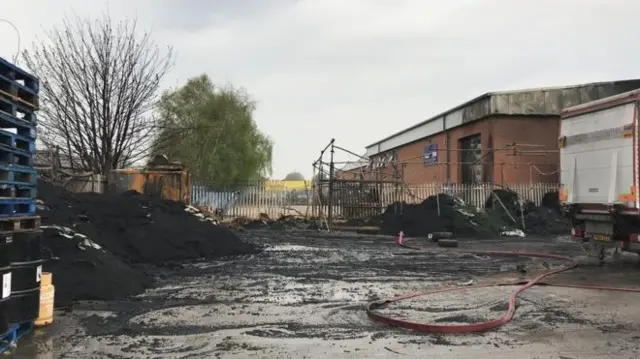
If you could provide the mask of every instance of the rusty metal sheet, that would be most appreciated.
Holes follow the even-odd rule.
[[[111,191],[122,192],[133,190],[147,195],[158,196],[164,199],[179,201],[190,203],[190,174],[185,171],[166,171],[125,169],[113,171],[110,176],[110,183],[109,187]]]

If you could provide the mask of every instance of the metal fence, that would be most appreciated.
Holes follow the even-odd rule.
[[[303,181],[271,181],[250,182],[233,188],[223,189],[197,184],[192,186],[191,193],[191,205],[208,207],[212,211],[216,209],[224,209],[225,217],[239,217],[258,218],[262,212],[272,218],[277,218],[282,215],[295,215],[310,216],[311,194],[310,184]]]
[[[552,183],[517,184],[505,186],[490,183],[470,184],[436,184],[432,183],[413,185],[408,185],[401,183],[379,183],[362,181],[358,182],[352,181],[337,181],[332,184],[332,194],[330,202],[327,193],[326,184],[323,183],[325,196],[317,196],[313,202],[312,212],[313,216],[328,217],[335,219],[346,219],[363,218],[383,213],[387,206],[395,202],[420,203],[430,196],[443,193],[457,197],[469,204],[478,208],[483,208],[492,191],[499,189],[506,189],[516,192],[523,201],[530,201],[539,205],[546,193],[558,190],[558,184]]]
[[[476,207],[482,208],[494,189],[508,189],[518,193],[522,199],[539,205],[544,195],[549,192],[558,190],[558,183],[524,183],[508,185],[501,185],[489,183],[473,184],[447,184],[431,183],[407,185],[401,182],[387,182],[344,180],[333,180],[330,193],[327,181],[314,186],[308,181],[270,181],[249,182],[233,188],[223,189],[197,184],[192,185],[190,189],[190,201],[192,205],[208,207],[211,211],[224,208],[225,216],[229,218],[242,217],[259,218],[262,212],[272,218],[277,218],[282,215],[294,215],[324,217],[330,216],[334,219],[346,219],[363,218],[381,214],[387,206],[395,202],[419,203],[430,196],[443,193],[455,196]],[[74,192],[105,192],[107,185],[106,176],[94,175],[69,179],[64,186]]]
[[[108,183],[107,177],[99,174],[89,174],[85,175],[72,176],[61,178],[57,177],[51,178],[51,176],[43,176],[42,179],[46,181],[62,187],[71,192],[78,193],[85,193],[89,192],[98,193],[104,193],[107,191]]]
[[[558,183],[525,183],[509,185],[504,186],[490,183],[482,183],[480,184],[447,184],[443,185],[439,184],[412,185],[404,186],[405,190],[400,192],[400,196],[396,196],[394,191],[386,191],[387,199],[395,197],[398,201],[404,201],[408,203],[416,203],[421,202],[428,197],[440,193],[445,193],[460,198],[469,204],[479,208],[483,207],[490,196],[492,191],[499,189],[503,189],[510,190],[517,193],[522,200],[532,202],[539,206],[546,193],[558,190]]]
[[[331,208],[332,218],[350,219],[367,217],[381,214],[389,204],[396,202],[418,203],[430,196],[440,193],[446,193],[460,198],[471,205],[482,208],[494,189],[508,189],[518,193],[523,200],[531,201],[539,205],[544,195],[549,192],[556,191],[559,186],[555,183],[539,183],[507,185],[503,186],[489,183],[475,184],[439,184],[431,183],[415,185],[407,185],[399,183],[364,181],[333,181],[330,197],[327,181],[314,188],[310,185],[293,189],[285,185],[275,186],[274,181],[249,183],[232,189],[217,189],[200,185],[193,185],[191,199],[193,205],[210,207],[210,209],[223,208],[227,217],[239,217],[258,218],[262,212],[274,219],[282,215],[297,215],[321,217],[328,217]]]
[[[86,176],[81,176],[70,178],[65,182],[64,187],[69,191],[78,193],[83,192],[103,193],[107,191],[106,190],[108,182],[106,176],[101,175],[97,174],[93,174]]]

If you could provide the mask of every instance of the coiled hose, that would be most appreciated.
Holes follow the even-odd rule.
[[[485,287],[494,287],[501,284],[467,286],[457,286],[397,296],[386,300],[370,303],[367,307],[367,313],[369,317],[378,322],[397,327],[425,333],[470,333],[487,331],[504,325],[510,322],[515,314],[516,306],[516,300],[519,294],[531,287],[540,284],[542,280],[577,267],[577,263],[571,257],[547,253],[520,251],[453,250],[449,249],[445,250],[417,246],[406,243],[402,231],[396,242],[400,246],[417,251],[428,252],[454,251],[460,253],[483,255],[544,258],[564,261],[568,263],[560,268],[550,270],[539,275],[525,283],[518,286],[508,297],[508,308],[506,312],[496,319],[485,322],[466,324],[443,324],[420,323],[391,317],[383,315],[377,311],[393,303],[408,299],[448,292],[467,290]],[[611,287],[605,286],[571,285],[557,285],[545,283],[552,286],[585,289],[640,293],[640,288]]]

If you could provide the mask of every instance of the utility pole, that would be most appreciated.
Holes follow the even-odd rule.
[[[329,229],[330,231],[332,226],[333,212],[333,201],[334,169],[335,171],[334,164],[334,155],[335,151],[334,144],[334,140],[332,140],[330,146],[330,155],[329,172],[328,193],[329,191],[328,206],[328,223]]]

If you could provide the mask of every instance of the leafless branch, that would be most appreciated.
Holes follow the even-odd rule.
[[[172,49],[162,50],[152,41],[150,33],[138,31],[136,20],[124,20],[114,24],[109,15],[105,14],[99,19],[93,21],[74,16],[65,18],[63,25],[47,33],[47,41],[34,45],[33,49],[23,53],[26,64],[41,80],[40,104],[41,108],[40,132],[44,134],[49,145],[59,147],[61,153],[70,159],[77,170],[106,174],[112,169],[128,166],[148,155],[155,128],[154,118],[151,113],[157,101],[160,82],[172,66]]]

